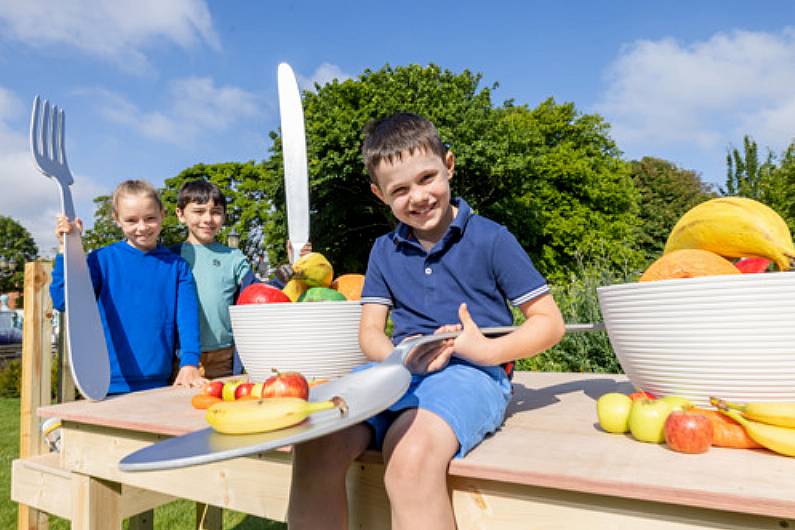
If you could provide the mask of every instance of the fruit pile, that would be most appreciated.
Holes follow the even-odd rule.
[[[284,288],[280,290],[267,284],[255,284],[248,286],[239,296],[237,304],[249,304],[291,302],[308,302],[360,300],[364,280],[364,276],[360,274],[343,274],[334,279],[334,272],[331,263],[321,253],[313,252],[300,257],[291,267],[287,267],[288,281]]]
[[[703,453],[712,446],[749,449],[766,448],[777,453],[795,457],[795,403],[756,402],[744,404],[737,404],[711,397],[711,402],[718,410],[697,408],[688,399],[678,396],[666,396],[658,399],[649,393],[639,392],[628,395],[614,392],[602,395],[597,401],[597,415],[600,427],[606,432],[622,434],[629,432],[637,440],[650,443],[665,443],[673,450],[686,453]]]
[[[712,275],[766,272],[772,261],[781,271],[791,269],[795,260],[795,249],[790,231],[786,223],[774,210],[756,200],[740,197],[723,197],[709,200],[693,207],[680,218],[672,230],[666,243],[663,255],[648,268],[641,277],[639,281],[651,281]]]
[[[326,380],[315,380],[308,382],[304,376],[298,372],[279,372],[274,369],[274,375],[262,382],[254,384],[243,380],[211,381],[200,390],[192,399],[193,408],[207,409],[205,417],[209,425],[218,432],[229,434],[242,434],[272,431],[292,426],[302,422],[309,414],[338,407],[343,414],[347,411],[345,403],[339,398],[321,402],[308,402],[309,388],[326,382]]]

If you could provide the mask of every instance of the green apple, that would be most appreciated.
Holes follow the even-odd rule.
[[[235,401],[235,392],[238,386],[245,382],[241,380],[228,380],[230,381],[225,381],[222,390],[222,400],[227,401]]]
[[[251,392],[251,395],[256,397],[261,398],[262,396],[263,383],[261,382],[254,384],[254,385]]]
[[[604,394],[598,399],[596,404],[597,410],[597,415],[600,427],[605,431],[611,433],[625,433],[629,430],[628,421],[633,402],[631,398],[625,394],[613,392]]]
[[[681,411],[694,407],[693,403],[688,399],[680,396],[674,395],[668,395],[670,396],[665,396],[659,399],[670,404],[672,411]]]
[[[662,443],[664,440],[664,428],[667,417],[672,411],[672,405],[662,399],[653,400],[645,399],[640,399],[633,402],[629,417],[629,429],[634,438],[642,442],[657,443]]]

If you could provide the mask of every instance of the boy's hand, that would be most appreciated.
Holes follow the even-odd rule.
[[[441,370],[448,364],[450,358],[454,352],[454,339],[446,339],[440,342],[423,344],[415,348],[411,353],[406,365],[410,372],[421,375]],[[456,331],[462,329],[460,325],[444,325],[435,330],[434,334]],[[419,336],[415,335],[404,339],[405,340]]]
[[[65,215],[57,215],[55,234],[59,242],[59,252],[63,252],[63,238],[65,234],[69,234],[76,228],[81,235],[83,231],[83,225],[82,220],[78,217],[76,217],[73,224]]]
[[[312,247],[311,242],[306,242],[300,251],[299,256],[300,258],[312,252]],[[293,262],[293,251],[292,246],[288,240],[286,243],[287,252],[288,256],[288,262],[291,263]]]
[[[457,356],[473,363],[483,365],[489,363],[485,361],[488,357],[487,353],[489,349],[489,345],[490,339],[484,336],[477,325],[472,318],[465,303],[462,303],[459,307],[459,318],[461,322],[463,331],[459,336],[454,339],[454,349]]]
[[[180,369],[176,378],[172,386],[184,386],[190,388],[202,387],[209,381],[202,377],[197,366],[187,365],[180,368]]]

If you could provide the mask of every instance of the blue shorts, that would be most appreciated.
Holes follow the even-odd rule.
[[[393,421],[406,409],[419,408],[435,413],[451,427],[459,442],[459,449],[455,457],[463,457],[489,434],[495,432],[503,422],[506,409],[512,394],[512,387],[509,379],[502,367],[480,367],[453,357],[443,370],[426,375],[414,375],[407,391],[398,401],[386,410],[366,421],[374,431],[373,448],[380,450],[387,432]],[[369,363],[355,370],[367,369],[378,363]]]

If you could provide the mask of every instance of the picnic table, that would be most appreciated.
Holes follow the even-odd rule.
[[[504,427],[465,457],[451,462],[448,479],[459,529],[671,529],[781,529],[795,526],[795,460],[762,450],[715,449],[693,456],[674,452],[662,445],[639,443],[627,435],[604,434],[596,425],[595,400],[605,392],[633,390],[623,375],[601,374],[516,372],[513,398]],[[205,465],[165,471],[126,473],[118,470],[118,461],[132,451],[162,439],[205,427],[203,412],[190,408],[191,389],[163,388],[95,402],[80,401],[39,408],[39,416],[63,418],[62,451],[13,462],[12,500],[71,520],[75,530],[120,528],[120,520],[178,497],[281,521],[285,520],[290,478],[290,451],[286,449]],[[351,528],[375,530],[389,528],[389,509],[382,482],[383,466],[379,452],[368,452],[348,471]]]

